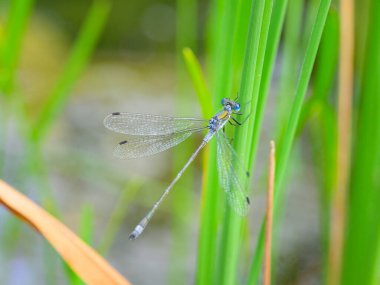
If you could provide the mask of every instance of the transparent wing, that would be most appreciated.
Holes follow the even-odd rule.
[[[191,118],[179,118],[147,114],[137,114],[122,112],[118,112],[108,115],[104,120],[104,124],[106,128],[119,133],[130,135],[165,135],[178,132],[196,130],[207,127],[208,123],[208,120],[203,120]]]
[[[245,194],[241,182],[248,174],[243,168],[235,151],[230,144],[222,132],[223,131],[219,131],[216,135],[217,141],[217,151],[218,173],[220,182],[222,187],[225,191],[227,195],[228,202],[231,207],[238,215],[243,216],[247,214],[249,202],[248,198]]]
[[[114,151],[114,155],[119,158],[128,159],[145,157],[153,155],[166,150],[175,146],[183,141],[196,131],[188,131],[186,132],[180,132],[166,135],[162,135],[140,136],[128,137],[127,140],[120,142],[116,147]]]

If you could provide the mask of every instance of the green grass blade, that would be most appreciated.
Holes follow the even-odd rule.
[[[326,23],[316,61],[318,66],[323,66],[323,68],[315,70],[313,81],[313,92],[311,97],[304,106],[302,112],[297,132],[298,135],[305,126],[306,122],[310,122],[311,143],[313,152],[314,164],[317,170],[318,183],[320,187],[319,199],[320,203],[320,218],[322,269],[322,284],[325,284],[327,270],[328,244],[330,231],[329,227],[330,217],[331,194],[336,182],[336,164],[337,124],[336,113],[330,103],[329,96],[334,86],[334,81],[337,69],[339,45],[339,17],[336,9],[331,7]]]
[[[1,44],[0,57],[0,87],[3,94],[9,95],[12,91],[15,78],[16,69],[20,53],[22,40],[23,38],[26,26],[34,1],[32,0],[15,0],[10,2],[10,10],[5,33],[7,33]]]
[[[266,222],[264,218],[262,225],[261,223],[261,225],[259,233],[257,240],[257,244],[255,250],[253,260],[253,262],[250,268],[247,280],[247,284],[250,285],[254,285],[258,283],[259,276],[262,271],[262,265],[264,253],[264,249],[265,233]]]
[[[370,283],[370,285],[374,285],[379,284],[380,280],[380,237],[377,242],[376,248],[376,253],[377,259],[375,265],[375,274],[374,274],[372,279]]]
[[[213,113],[213,109],[211,101],[211,96],[205,81],[200,64],[196,57],[190,48],[183,48],[183,56],[186,66],[188,72],[191,80],[195,89],[199,101],[204,118],[210,118]]]
[[[315,75],[313,85],[313,94],[305,104],[302,110],[300,121],[298,128],[297,133],[301,132],[308,119],[309,118],[314,115],[318,105],[325,101],[334,82],[337,66],[339,47],[339,16],[336,9],[332,8],[329,13],[326,23],[326,26],[321,40],[321,44],[318,53],[317,62],[318,66],[323,66],[323,68],[315,70]]]
[[[218,252],[217,248],[218,232],[218,220],[219,220],[222,192],[219,187],[218,178],[216,168],[216,149],[215,142],[213,139],[209,144],[209,158],[206,160],[207,166],[204,173],[204,187],[202,193],[201,218],[197,271],[197,283],[203,285],[214,284],[217,277],[220,273],[216,271],[217,258]],[[217,0],[211,7],[214,21],[212,26],[211,47],[211,75],[213,86],[213,99],[214,107],[219,105],[220,100],[224,97],[230,97],[232,86],[232,77],[234,65],[234,34],[236,30],[238,14],[241,3],[230,0]]]
[[[250,153],[251,149],[250,136],[251,138],[251,130],[254,123],[255,116],[260,87],[262,70],[263,69],[266,46],[273,4],[272,0],[254,2],[252,6],[251,15],[247,40],[240,92],[241,100],[242,104],[249,101],[247,108],[243,109],[243,113],[250,115],[248,124],[237,131],[236,150],[238,154],[242,157],[246,166],[248,158],[245,154]],[[220,284],[235,284],[236,278],[238,260],[241,243],[241,231],[242,219],[235,214],[230,208],[227,208],[222,237],[221,246],[222,250],[220,271]]]
[[[255,1],[252,6],[251,10],[247,40],[243,67],[240,88],[239,93],[240,99],[239,99],[242,103],[242,108],[247,108],[243,110],[245,113],[249,113],[251,111],[250,108],[255,103],[247,104],[246,103],[251,101],[253,96],[252,94],[255,82],[254,81],[257,64],[258,52],[260,40],[260,34],[265,3],[264,1]]]
[[[281,188],[283,180],[285,175],[288,162],[294,140],[296,130],[299,120],[302,106],[307,90],[316,55],[324,28],[330,5],[331,0],[321,0],[314,26],[311,33],[304,60],[300,73],[299,81],[296,88],[295,95],[289,119],[287,125],[287,129],[281,149],[278,156],[278,168],[276,179],[276,187],[278,191],[282,191]],[[278,204],[280,201],[276,201]]]
[[[294,99],[283,142],[281,146],[278,150],[275,185],[274,209],[275,213],[274,217],[276,218],[277,214],[276,213],[281,203],[279,191],[283,191],[282,184],[289,159],[290,154],[294,140],[296,129],[299,119],[302,106],[309,82],[315,59],[324,27],[331,2],[330,0],[321,0],[316,19],[309,39],[303,64],[301,68],[299,79],[296,89]],[[256,253],[251,270],[252,273],[249,277],[248,284],[256,284],[262,264],[262,254],[260,257],[258,253],[262,252],[263,244],[263,227],[261,227],[259,241],[256,247]]]
[[[279,71],[281,75],[279,79],[276,99],[276,108],[275,123],[273,137],[276,137],[279,144],[284,133],[284,128],[287,126],[282,123],[287,119],[292,101],[288,99],[292,97],[297,81],[297,76],[300,66],[301,60],[301,56],[304,52],[300,35],[302,34],[302,22],[304,14],[304,0],[289,0],[287,7],[288,7],[284,24],[284,33],[282,45],[281,60]],[[272,244],[272,255],[271,268],[274,284],[276,281],[276,273],[278,266],[278,250],[279,245],[275,239]],[[275,230],[273,234],[274,236],[278,235],[279,227],[275,224],[281,224],[281,220],[273,221]]]
[[[236,31],[239,10],[242,0],[237,1],[227,0],[219,0],[218,3],[220,22],[215,29],[215,42],[213,45],[211,73],[212,83],[214,88],[212,91],[214,102],[213,100],[214,107],[219,108],[220,106],[220,100],[225,97],[230,97],[232,89],[234,49],[234,35]]]
[[[110,9],[110,2],[105,0],[95,0],[88,14],[87,15],[83,26],[71,52],[69,58],[57,83],[41,112],[32,130],[31,136],[32,140],[37,142],[41,140],[46,134],[61,110],[62,110],[73,87],[87,63],[95,46],[103,28]]]
[[[206,168],[203,174],[203,182],[201,202],[200,236],[199,237],[197,271],[196,284],[202,285],[213,284],[215,266],[216,262],[217,243],[218,223],[218,210],[220,207],[219,194],[220,190],[216,181],[215,180],[216,175],[217,175],[215,167],[210,167],[211,161],[215,162],[216,158],[214,143],[210,142],[208,157],[206,157]]]
[[[380,22],[380,1],[372,1],[370,5],[367,39],[363,67],[363,75],[359,83],[359,104],[356,123],[354,131],[353,152],[350,195],[348,205],[347,235],[342,276],[343,284],[372,284],[378,269],[375,267],[379,252],[376,247],[380,236],[380,221],[379,217],[380,209],[380,181],[379,177],[380,165],[380,95],[380,40],[380,32],[379,28]]]
[[[289,0],[289,4],[284,27],[283,52],[281,58],[281,76],[279,80],[279,85],[278,89],[279,95],[277,96],[276,119],[277,126],[275,131],[277,138],[281,131],[280,126],[283,127],[282,123],[286,118],[290,108],[291,100],[288,99],[291,97],[296,85],[298,72],[300,65],[300,57],[302,44],[300,34],[302,34],[302,22],[304,5],[303,0]]]
[[[258,142],[260,136],[263,117],[266,101],[267,101],[268,91],[273,72],[275,60],[279,44],[282,29],[285,16],[285,13],[288,2],[287,0],[282,1],[275,1],[273,7],[272,17],[270,27],[265,57],[265,63],[263,69],[262,77],[262,81],[260,85],[260,95],[257,102],[256,117],[253,132],[252,146],[250,160],[249,165],[251,166],[251,170],[255,162],[255,158],[257,150]]]
[[[297,126],[300,116],[302,104],[303,104],[310,78],[316,56],[330,6],[331,0],[321,0],[316,19],[311,33],[304,60],[301,70],[295,93],[295,95],[287,126],[286,134],[278,156],[278,163],[276,179],[276,189],[279,191],[283,191],[282,186],[288,162],[294,141]],[[276,204],[281,202],[275,199]]]

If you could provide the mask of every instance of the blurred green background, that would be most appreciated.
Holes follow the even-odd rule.
[[[273,284],[329,284],[329,229],[334,226],[331,216],[336,177],[337,135],[337,101],[339,42],[339,2],[322,0],[246,0],[108,1],[104,0],[86,1],[10,0],[0,2],[0,177],[56,216],[102,254],[133,284],[261,284],[262,224],[265,210],[268,148],[270,139],[275,139],[278,146],[278,178],[276,182],[276,218],[274,236]],[[377,0],[355,2],[355,32],[353,122],[352,146],[349,150],[352,160],[348,182],[348,193],[341,284],[380,284],[380,202],[380,112],[379,87],[380,65],[380,6]],[[235,97],[238,92],[250,115],[248,122],[235,135],[234,145],[252,174],[246,184],[252,202],[247,219],[237,220],[224,202],[223,190],[218,189],[214,145],[196,160],[161,207],[142,236],[134,242],[128,240],[129,233],[156,200],[201,140],[201,136],[195,136],[174,149],[149,158],[122,161],[112,157],[112,149],[124,137],[104,129],[103,120],[108,113],[121,111],[190,117],[203,117],[220,109],[220,97]],[[0,207],[0,284],[82,284],[40,235]],[[181,53],[185,47],[190,47],[201,63],[203,74],[198,68],[196,60]]]

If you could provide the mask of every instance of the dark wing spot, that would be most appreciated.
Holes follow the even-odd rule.
[[[248,196],[247,195],[246,200],[248,205],[250,205],[250,200]]]
[[[115,112],[111,114],[114,115],[117,116],[115,115],[120,115],[120,112]]]
[[[250,175],[250,174],[247,170],[246,172],[246,176],[249,177]]]
[[[120,142],[119,145],[122,145],[127,143],[126,139],[125,141]]]

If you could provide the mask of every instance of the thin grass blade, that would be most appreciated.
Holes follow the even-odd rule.
[[[277,211],[282,201],[278,198],[282,196],[278,193],[285,190],[282,189],[282,184],[289,159],[295,136],[295,134],[301,112],[301,108],[306,94],[311,74],[326,20],[331,2],[330,0],[321,0],[318,10],[318,12],[310,37],[306,51],[297,86],[291,112],[287,124],[287,130],[282,144],[279,148],[277,163],[275,186],[274,209],[274,218],[276,219]],[[261,267],[262,261],[264,227],[262,225],[260,232],[259,241],[256,247],[255,254],[248,281],[248,285],[256,284],[258,279]]]
[[[244,62],[240,90],[241,102],[250,102],[247,107],[243,109],[243,113],[249,114],[248,122],[237,130],[235,145],[238,156],[243,158],[243,166],[247,168],[251,146],[252,127],[255,120],[257,103],[259,95],[260,86],[267,40],[272,10],[273,4],[272,0],[255,1],[252,6],[251,10]],[[221,244],[222,252],[219,273],[220,271],[220,284],[235,284],[237,279],[237,267],[239,259],[239,249],[241,245],[241,229],[242,221],[238,216],[228,209],[225,217]],[[247,186],[247,176],[243,181],[245,190]]]
[[[24,35],[27,22],[35,0],[14,0],[10,2],[10,9],[5,32],[5,36],[2,40],[0,50],[0,64],[1,68],[0,77],[0,87],[2,91],[2,94],[10,95],[13,89],[13,85],[15,80],[16,70],[20,53],[22,40]]]
[[[194,54],[190,48],[183,48],[183,55],[186,66],[194,87],[199,100],[202,112],[204,118],[211,118],[213,110],[211,102],[211,96],[208,88],[205,81],[201,66],[199,62]]]
[[[66,64],[58,81],[37,119],[31,131],[31,139],[36,142],[39,142],[46,134],[62,109],[68,98],[72,89],[86,65],[99,38],[111,7],[111,2],[104,0],[95,0],[91,8],[86,17],[85,21],[78,37],[72,49]]]

